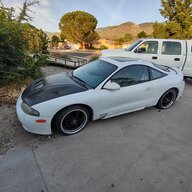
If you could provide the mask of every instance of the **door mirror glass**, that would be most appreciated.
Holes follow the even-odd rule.
[[[112,90],[119,90],[120,89],[120,85],[114,82],[109,81],[104,85],[103,89]]]

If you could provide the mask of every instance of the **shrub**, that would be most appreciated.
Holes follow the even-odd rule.
[[[49,50],[42,50],[42,54],[45,54],[50,55],[50,54]]]
[[[90,62],[91,62],[96,60],[100,57],[97,55],[94,56],[93,55],[89,61]]]
[[[61,58],[66,59],[70,59],[70,56],[68,54],[64,53],[61,55]]]
[[[108,49],[108,47],[104,45],[101,45],[99,49],[101,50]]]
[[[48,41],[46,36],[43,31],[39,30],[32,26],[27,23],[22,22],[24,21],[28,21],[29,17],[27,13],[29,11],[29,7],[39,2],[34,0],[28,2],[27,0],[24,1],[23,6],[19,15],[15,15],[15,12],[14,8],[5,8],[0,0],[0,85],[11,82],[21,82],[27,78],[38,78],[41,74],[40,66],[47,60],[47,56],[41,56],[37,58],[33,58],[29,56],[31,52],[32,53],[41,52],[42,50],[46,50]],[[39,36],[34,36],[37,38],[31,38],[33,33]],[[37,44],[33,43],[37,40]]]
[[[15,68],[16,67],[10,67],[9,70],[4,70],[4,68],[1,72],[1,76],[2,74],[3,78],[0,78],[0,84],[2,85],[13,82],[22,83],[30,79],[34,79],[38,78],[42,76],[42,73],[40,67],[46,65],[47,61],[47,56],[44,56],[40,55],[39,57],[33,58],[29,56],[26,56],[25,59],[23,66]]]

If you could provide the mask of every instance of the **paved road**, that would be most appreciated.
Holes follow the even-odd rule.
[[[110,191],[127,192],[191,192],[192,190],[192,123],[192,82],[188,82],[183,96],[172,108],[164,111],[160,111],[156,108],[152,108],[106,120],[100,120],[89,124],[87,128],[78,134],[69,137],[57,136],[53,141],[42,145],[33,151],[29,148],[20,148],[11,150],[4,156],[0,156],[0,192],[10,192],[14,191],[25,192],[31,191],[68,192],[106,192]]]

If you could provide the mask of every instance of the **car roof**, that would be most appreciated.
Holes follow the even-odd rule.
[[[101,57],[100,59],[105,61],[108,62],[109,62],[115,65],[119,68],[131,65],[144,65],[154,67],[152,63],[148,61],[135,58],[123,57]]]
[[[154,63],[153,63],[149,61],[135,58],[121,57],[100,57],[101,60],[105,61],[117,66],[119,70],[120,69],[121,69],[127,66],[136,65],[143,65],[153,68],[166,74],[169,74],[170,71],[163,70],[162,68],[156,66],[159,65]]]
[[[128,62],[133,61],[137,62],[138,59],[131,58],[127,57],[107,57],[109,58],[119,62]]]

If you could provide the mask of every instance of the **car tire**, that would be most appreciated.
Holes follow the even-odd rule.
[[[71,106],[62,110],[56,115],[55,120],[55,126],[56,128],[61,134],[66,135],[70,135],[75,134],[79,132],[84,129],[88,122],[90,118],[90,116],[89,112],[86,107],[79,105],[75,105],[77,106]]]
[[[171,89],[167,91],[162,95],[157,104],[157,108],[162,109],[167,109],[171,107],[174,103],[175,102],[177,97],[177,93],[176,89]]]

